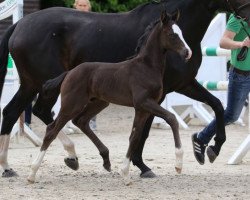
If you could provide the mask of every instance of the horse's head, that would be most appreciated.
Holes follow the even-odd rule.
[[[185,41],[183,37],[182,32],[178,25],[176,23],[179,17],[179,11],[177,11],[171,15],[167,13],[164,10],[161,15],[161,39],[161,43],[165,49],[174,51],[178,53],[182,57],[187,60],[191,58],[192,52],[190,48]]]
[[[225,0],[228,7],[230,11],[234,13],[237,18],[239,18],[243,19],[249,23],[250,25],[250,0]]]

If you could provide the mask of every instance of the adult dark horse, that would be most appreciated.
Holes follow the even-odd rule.
[[[163,12],[161,15],[161,20],[156,21],[150,28],[150,32],[145,40],[145,45],[135,57],[118,63],[90,62],[83,63],[54,79],[48,81],[44,86],[44,94],[48,95],[53,94],[54,90],[60,90],[61,96],[61,107],[58,115],[54,121],[48,125],[42,146],[39,155],[32,165],[32,172],[27,179],[34,184],[37,171],[41,164],[46,151],[59,132],[70,119],[87,135],[92,135],[94,134],[89,125],[89,121],[97,114],[107,107],[110,102],[120,105],[134,107],[135,111],[134,121],[129,141],[129,146],[121,173],[128,185],[130,183],[129,174],[129,169],[131,158],[141,136],[144,124],[150,114],[155,115],[160,117],[170,124],[173,132],[176,151],[176,162],[175,167],[177,172],[181,173],[182,168],[183,152],[179,133],[178,122],[173,114],[162,108],[158,103],[162,96],[163,83],[163,75],[166,68],[165,59],[167,51],[174,51],[179,54],[183,60],[191,58],[191,52],[188,46],[184,40],[180,28],[174,23],[180,14],[177,12],[172,15]],[[110,160],[104,165],[105,169],[110,170]]]
[[[44,123],[48,124],[53,121],[51,113],[51,109],[57,98],[58,94],[49,100],[45,100],[41,92],[42,84],[47,80],[56,77],[64,71],[70,69],[85,61],[118,62],[132,55],[138,39],[150,23],[156,20],[161,10],[166,7],[170,13],[178,8],[181,12],[181,17],[178,23],[182,30],[185,38],[193,52],[193,58],[186,64],[180,60],[176,54],[171,52],[167,61],[169,67],[164,78],[164,96],[170,92],[175,91],[205,103],[211,106],[215,112],[217,120],[217,129],[216,142],[213,148],[217,156],[225,139],[225,130],[223,120],[223,108],[219,100],[213,96],[198,84],[195,78],[201,62],[201,57],[200,43],[206,30],[216,11],[223,10],[228,10],[232,7],[237,8],[237,12],[240,16],[249,18],[250,13],[249,0],[238,0],[232,1],[229,8],[226,0],[166,0],[159,3],[149,3],[138,7],[130,12],[117,14],[82,13],[71,9],[61,8],[55,8],[43,10],[29,15],[25,17],[16,24],[9,28],[3,38],[0,48],[0,92],[2,88],[7,69],[7,56],[10,51],[16,64],[21,83],[20,88],[11,101],[3,110],[3,118],[0,139],[0,163],[4,170],[4,176],[12,176],[16,173],[10,169],[7,160],[7,155],[9,143],[9,135],[14,124],[24,109],[32,100],[37,93],[39,93],[39,97],[33,109],[33,113],[41,119]],[[142,170],[142,175],[149,176],[153,175],[150,170],[143,162],[141,157],[144,144],[149,132],[153,117],[150,117],[145,125],[143,137],[140,145],[132,159],[133,163]],[[69,152],[69,157],[76,160],[71,160],[74,169],[78,167],[73,143],[64,134],[59,134],[59,138],[63,143],[65,149]]]

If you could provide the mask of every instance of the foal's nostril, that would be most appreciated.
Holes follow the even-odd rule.
[[[189,52],[187,48],[185,51],[185,58],[188,58],[189,54]]]

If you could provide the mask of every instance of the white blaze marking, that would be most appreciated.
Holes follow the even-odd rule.
[[[174,33],[178,34],[179,37],[183,42],[185,46],[188,50],[189,51],[189,55],[188,58],[190,58],[192,54],[192,52],[190,48],[184,39],[182,32],[178,25],[174,24],[173,23],[172,28],[174,32]]]
[[[178,25],[174,24],[173,23],[172,28],[174,32],[174,33],[178,34],[178,35],[185,45],[186,48],[189,49],[191,48],[187,45],[187,44],[183,37],[182,31],[181,30]]]

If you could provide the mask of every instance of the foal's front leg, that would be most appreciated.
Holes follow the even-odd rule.
[[[131,183],[130,180],[129,172],[130,164],[132,157],[140,141],[143,131],[143,127],[149,115],[148,113],[141,111],[137,111],[136,109],[134,120],[131,134],[129,140],[129,147],[127,152],[126,157],[124,160],[122,169],[121,170],[121,174],[123,177],[126,185],[128,185]]]
[[[177,173],[181,173],[183,164],[183,151],[179,133],[179,125],[175,115],[168,111],[164,109],[153,100],[151,99],[147,99],[141,104],[141,108],[148,112],[165,120],[170,126],[172,130],[174,138],[175,146],[176,161],[175,168],[177,172]]]

